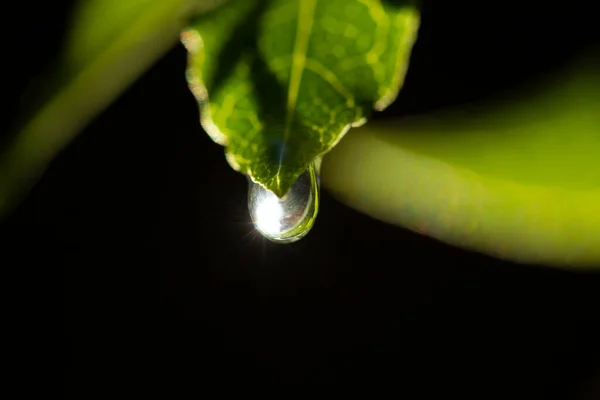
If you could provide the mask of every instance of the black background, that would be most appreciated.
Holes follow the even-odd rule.
[[[166,55],[95,121],[56,159],[30,195],[0,227],[6,284],[16,291],[11,304],[20,305],[15,332],[26,334],[35,351],[26,360],[62,374],[68,398],[85,398],[100,390],[132,390],[151,394],[158,386],[170,389],[169,398],[183,398],[179,393],[204,394],[209,386],[229,388],[286,383],[336,383],[344,386],[392,384],[395,393],[443,391],[448,395],[473,393],[485,398],[501,395],[532,398],[593,399],[593,382],[600,380],[599,275],[560,271],[536,266],[523,266],[460,250],[359,214],[324,193],[319,217],[312,232],[298,243],[283,246],[267,242],[254,232],[247,216],[245,178],[231,170],[223,158],[223,149],[209,140],[199,127],[197,107],[184,79],[186,53],[180,44]],[[427,112],[440,107],[479,101],[567,65],[583,47],[598,41],[592,6],[583,1],[542,8],[526,2],[424,2],[422,26],[404,89],[396,103],[376,118]],[[3,132],[12,127],[23,104],[17,100],[32,80],[51,65],[60,48],[72,3],[23,4],[9,14],[18,27],[5,26],[5,74]]]

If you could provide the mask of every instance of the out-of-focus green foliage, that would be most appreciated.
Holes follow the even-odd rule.
[[[410,0],[383,2],[379,0],[232,0],[225,5],[196,19],[182,38],[190,52],[189,83],[202,108],[202,124],[214,141],[227,147],[227,159],[233,168],[247,175],[279,196],[283,196],[291,185],[315,158],[330,150],[351,126],[363,123],[373,107],[381,111],[394,100],[402,83],[419,22],[418,13]]]
[[[0,149],[0,215],[4,214],[35,181],[55,155],[94,117],[114,100],[125,88],[177,42],[181,30],[190,14],[203,13],[221,4],[224,0],[81,0],[74,12],[68,39],[51,82],[43,82],[49,86],[39,88],[41,93],[52,91],[45,102],[38,109],[30,110],[26,123],[19,127],[13,139],[6,148]]]
[[[509,101],[486,110],[458,110],[407,120],[372,124],[351,132],[342,143],[323,160],[322,173],[324,184],[342,201],[375,218],[412,229],[452,244],[513,260],[572,268],[600,267],[600,69],[590,64],[555,77],[555,81],[537,95]]]

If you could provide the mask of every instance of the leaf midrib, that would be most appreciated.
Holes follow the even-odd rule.
[[[277,187],[281,190],[281,185],[280,174],[283,161],[283,154],[285,145],[289,139],[294,118],[296,103],[303,74],[306,62],[306,54],[314,20],[314,14],[317,0],[298,0],[298,5],[299,9],[296,30],[296,37],[292,54],[292,62],[288,87],[288,92],[286,113],[282,146],[280,150],[278,170],[276,175]]]

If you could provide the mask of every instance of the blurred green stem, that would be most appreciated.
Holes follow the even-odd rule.
[[[217,5],[219,0],[90,0],[80,2],[73,19],[69,42],[60,58],[58,76],[68,77],[49,98],[17,131],[0,156],[0,217],[4,216],[33,185],[51,161],[85,126],[117,97],[138,77],[177,42],[187,15],[201,12]]]
[[[416,117],[369,124],[350,132],[338,146],[324,157],[322,169],[323,185],[344,203],[374,218],[410,229],[454,245],[522,263],[532,263],[568,268],[597,268],[600,264],[600,171],[598,160],[600,153],[600,71],[591,57],[569,70],[559,73],[533,96],[520,93],[493,106],[470,110],[466,108]]]

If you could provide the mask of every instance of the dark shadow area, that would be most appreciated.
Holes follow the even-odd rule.
[[[217,62],[218,67],[216,74],[212,80],[206,83],[210,93],[220,91],[225,81],[233,72],[237,65],[244,59],[250,63],[250,69],[251,79],[254,89],[251,95],[256,98],[258,107],[258,119],[266,126],[272,128],[270,132],[272,137],[270,157],[277,163],[281,161],[280,156],[285,149],[283,149],[284,143],[278,137],[283,135],[283,128],[285,116],[287,112],[287,96],[284,88],[278,81],[261,55],[255,53],[258,47],[261,17],[268,5],[267,1],[258,2],[233,31],[229,39],[224,46]]]
[[[421,1],[421,24],[404,85],[397,100],[387,109],[374,117],[383,118],[424,113],[455,106],[474,105],[482,101],[492,101],[500,95],[518,97],[522,88],[541,82],[548,77],[558,75],[584,52],[593,52],[600,43],[600,32],[597,27],[591,3],[581,0],[570,2],[568,7],[541,6],[539,2],[532,1],[510,2],[503,1],[483,2],[465,0],[449,2]]]
[[[382,0],[381,2],[386,6],[394,7],[399,8],[409,6],[419,7],[419,9],[422,5],[422,1],[420,0]]]
[[[219,91],[225,81],[233,72],[235,68],[243,57],[253,53],[257,43],[256,39],[258,23],[262,14],[268,2],[256,2],[256,4],[251,10],[232,31],[229,38],[226,42],[220,55],[217,61],[217,67],[215,76],[209,81],[205,83],[209,91]],[[219,13],[218,8],[210,13]],[[195,19],[200,22],[202,17]]]
[[[2,52],[2,89],[0,93],[2,100],[2,118],[0,122],[0,151],[10,139],[18,127],[23,124],[26,113],[30,114],[43,103],[43,98],[49,97],[49,93],[57,85],[52,85],[48,80],[52,74],[60,69],[57,60],[57,55],[62,49],[68,26],[67,22],[76,0],[69,0],[60,2],[35,4],[35,8],[17,4],[9,4],[3,11],[4,22],[0,34],[0,48]],[[43,96],[38,95],[40,90],[45,91]],[[32,92],[36,92],[36,96],[32,96]]]

